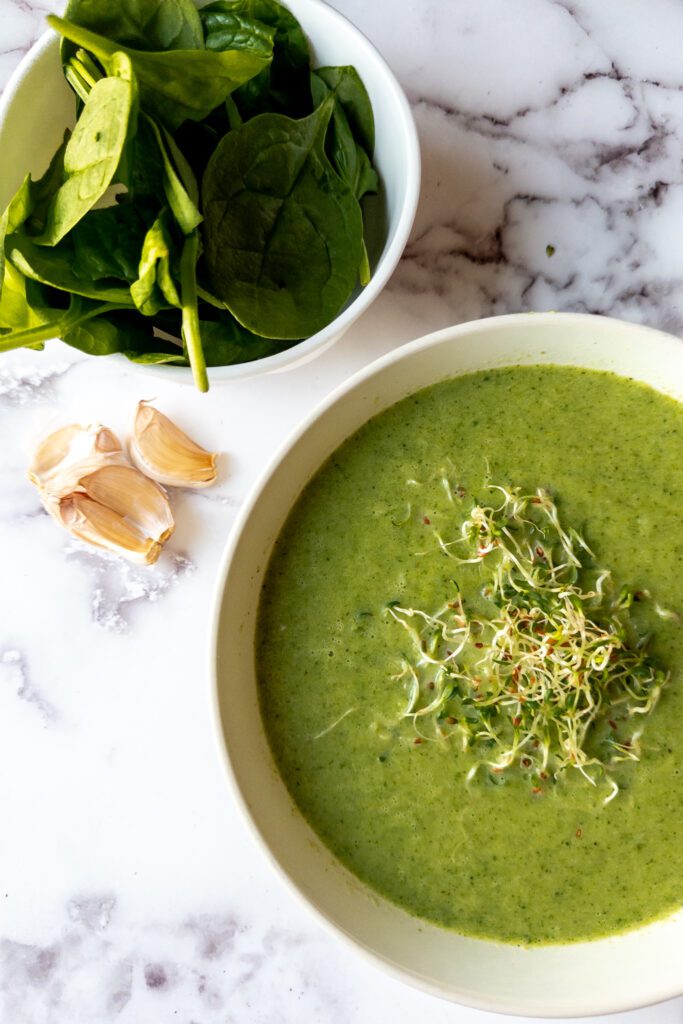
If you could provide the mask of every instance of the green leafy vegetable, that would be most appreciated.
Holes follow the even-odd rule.
[[[264,48],[262,52],[244,51],[175,50],[151,52],[124,47],[102,36],[55,16],[48,16],[48,23],[66,38],[91,52],[109,70],[116,53],[123,52],[130,59],[139,87],[141,105],[146,112],[157,118],[170,130],[174,130],[187,118],[202,120],[235,89],[260,71],[271,58],[272,50]]]
[[[131,294],[136,306],[144,316],[152,316],[168,305],[180,307],[181,303],[171,271],[171,256],[173,245],[170,230],[168,211],[166,208],[156,219],[145,236],[138,271],[138,278],[131,286]]]
[[[34,195],[35,191],[35,186],[31,179],[30,175],[27,175],[5,210],[2,219],[3,231],[2,238],[11,233],[21,226],[31,213],[33,209],[35,201]]]
[[[173,340],[159,337],[155,332],[155,322],[149,317],[140,317],[137,312],[128,310],[114,310],[99,315],[83,323],[71,333],[67,341],[80,350],[100,355],[120,353],[131,361],[141,363],[157,363],[166,362],[187,365],[180,340]],[[168,314],[170,310],[164,310],[162,316]],[[174,311],[177,315],[179,321],[179,311]]]
[[[191,234],[202,220],[202,216],[197,207],[198,191],[194,174],[170,135],[166,130],[157,126],[153,120],[149,119],[149,124],[156,140],[161,157],[163,170],[163,187],[166,198],[183,233]]]
[[[113,3],[106,0],[69,0],[64,16],[68,21],[106,37],[114,42],[142,50],[163,50],[203,49],[204,44],[202,27],[197,10],[191,0],[117,0]]]
[[[354,137],[370,157],[374,152],[375,138],[374,117],[370,100],[364,85],[355,68],[351,66],[342,66],[317,68],[313,73],[314,78],[323,82],[334,95],[339,105],[343,109]],[[318,96],[318,102],[322,101],[322,96]]]
[[[81,296],[115,303],[122,306],[133,306],[129,288],[120,281],[112,281],[108,279],[95,280],[79,277],[74,270],[74,251],[70,240],[65,240],[61,245],[48,248],[37,245],[30,237],[20,234],[16,234],[8,237],[6,244],[7,257],[24,276],[54,288]]]
[[[299,23],[287,8],[274,0],[216,0],[202,8],[199,13],[205,30],[207,48],[223,49],[236,34],[236,19],[248,24],[258,23],[274,32],[273,55],[270,64],[235,92],[235,99],[245,119],[264,112],[281,112],[293,117],[300,117],[309,114],[312,108],[308,76],[310,59],[308,43]]]
[[[140,255],[146,234],[154,219],[153,209],[148,204],[124,202],[105,208],[92,210],[72,229],[68,240],[73,249],[71,268],[77,277],[94,282],[108,277],[131,283],[137,279]]]
[[[133,93],[131,83],[118,75],[98,81],[90,92],[74,131],[66,145],[63,157],[64,179],[48,206],[45,229],[36,240],[43,245],[56,245],[104,194],[113,180],[127,138]]]
[[[187,358],[177,350],[173,351],[169,349],[169,351],[157,351],[139,352],[135,350],[123,350],[123,354],[132,362],[142,365],[155,365],[166,364],[188,366]]]
[[[126,321],[117,320],[119,313],[111,312],[107,315],[101,314],[81,321],[64,332],[62,340],[70,346],[90,355],[100,356],[129,351],[145,351],[154,341],[151,329],[145,330],[140,326],[140,321],[128,317]]]
[[[299,23],[290,11],[275,0],[215,0],[199,8],[199,16],[204,29],[206,46],[218,50],[225,49],[235,38],[236,26],[241,22],[247,26],[256,25],[268,27],[274,34],[280,58],[292,69],[308,68],[310,59],[308,43]]]
[[[375,127],[367,94],[353,67],[323,68],[312,74],[308,41],[295,16],[276,0],[215,0],[198,11],[191,0],[67,0],[66,18],[48,17],[49,24],[61,34],[62,70],[76,97],[77,126],[63,140],[41,179],[26,177],[0,218],[0,351],[23,346],[39,348],[53,336],[92,356],[120,352],[136,363],[190,365],[198,388],[208,388],[206,367],[264,359],[327,325],[370,274],[359,199],[379,185],[371,161]]]
[[[236,49],[262,53],[264,49],[273,48],[275,33],[274,29],[234,11],[216,8],[216,4],[210,4],[199,13],[204,27],[206,48],[218,52]]]
[[[124,186],[131,201],[155,199],[159,203],[164,192],[164,162],[152,121],[143,113],[138,119],[137,130],[134,136],[127,141],[116,176],[116,182]]]
[[[207,311],[208,318],[199,319],[199,328],[205,360],[207,367],[239,364],[259,360],[286,350],[295,342],[275,341],[263,338],[250,332],[235,320],[230,313],[223,309],[219,311],[215,308]],[[180,311],[167,309],[161,312],[157,320],[165,336],[181,339],[182,331],[182,319]],[[187,358],[169,345],[170,353],[165,352],[145,355],[144,361],[161,362],[171,361],[185,365],[189,365]]]
[[[213,292],[224,301],[237,320],[250,330],[267,338],[298,339],[317,332],[334,318],[354,290],[362,252],[362,216],[356,197],[331,167],[324,150],[325,135],[335,101],[330,97],[309,117],[298,122],[277,114],[260,115],[224,137],[210,160],[202,184],[205,218],[205,263]]]
[[[34,180],[30,174],[26,176],[15,195],[10,201],[0,220],[0,242],[4,242],[5,236],[15,231],[24,224],[34,234],[40,232],[44,227],[48,206],[63,180],[63,169],[64,155],[71,133],[66,130],[63,141],[52,158],[44,174],[38,179]],[[0,244],[0,268],[2,259],[1,246]],[[0,269],[0,289],[2,275]]]
[[[372,166],[370,155],[374,148],[374,119],[371,104],[363,83],[353,67],[324,67],[311,73],[311,83],[314,102],[318,106],[331,92],[335,98],[335,106],[327,138],[326,149],[335,169],[352,190],[359,201],[368,193],[377,193],[379,186],[378,175]],[[364,286],[370,281],[371,273],[366,245],[364,240],[359,271],[360,283]]]
[[[328,134],[327,151],[336,170],[352,189],[357,199],[369,192],[376,192],[378,188],[378,177],[372,166],[370,158],[364,146],[368,139],[374,139],[374,125],[370,103],[361,81],[354,68],[323,68],[311,74],[313,96],[316,105],[320,105],[331,93],[336,101]],[[337,83],[333,87],[328,82]]]
[[[16,194],[12,199],[0,218],[0,299],[1,299],[5,273],[5,238],[24,222],[30,212],[31,205],[30,188],[31,177],[27,175]]]
[[[207,366],[233,365],[258,360],[278,353],[291,347],[291,342],[274,341],[260,337],[248,331],[225,311],[216,321],[200,321],[201,338]]]
[[[34,347],[38,344],[55,337],[64,337],[71,331],[92,318],[119,308],[115,304],[99,302],[72,294],[68,309],[54,312],[50,317],[38,325],[10,331],[0,336],[0,351],[7,351],[22,347]]]
[[[9,261],[5,266],[2,297],[0,299],[0,332],[5,333],[14,330],[22,330],[38,326],[51,318],[54,314],[41,286],[23,276]]]

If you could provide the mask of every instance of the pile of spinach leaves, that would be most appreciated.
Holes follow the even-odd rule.
[[[255,360],[279,351],[325,327],[370,275],[360,200],[379,189],[373,165],[374,120],[368,95],[354,67],[312,68],[307,40],[295,17],[276,0],[215,0],[199,10],[188,0],[69,0],[64,19],[50,15],[48,22],[60,34],[64,75],[76,95],[78,118],[40,179],[27,176],[0,219],[0,351],[24,347],[40,348],[52,336],[94,356],[120,352],[135,362],[191,365],[197,387],[208,389],[206,367]]]

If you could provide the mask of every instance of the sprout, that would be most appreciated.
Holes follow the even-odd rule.
[[[319,739],[330,733],[334,729],[345,719],[350,715],[356,711],[356,708],[349,708],[328,726],[312,737],[313,741]]]
[[[405,659],[396,680],[408,681],[408,701],[401,717],[410,719],[422,739],[441,739],[459,733],[463,747],[475,760],[466,777],[469,782],[483,765],[496,774],[518,769],[530,777],[533,793],[542,794],[544,782],[572,768],[591,785],[607,784],[606,804],[619,792],[612,770],[625,761],[639,761],[643,717],[652,712],[669,677],[647,652],[647,637],[638,637],[631,616],[632,603],[650,595],[623,586],[616,594],[610,572],[587,564],[595,557],[580,533],[562,525],[555,502],[545,489],[526,495],[520,489],[488,485],[500,498],[499,505],[474,504],[461,526],[460,537],[448,542],[434,530],[439,549],[460,564],[481,564],[485,577],[482,592],[495,609],[489,619],[466,614],[456,583],[457,597],[433,614],[392,602],[386,612],[406,630],[415,653],[412,663]],[[597,724],[608,723],[614,734],[600,744],[592,741]],[[654,603],[657,616],[678,621],[678,616]],[[451,549],[464,542],[463,558]],[[422,730],[430,723],[434,736],[428,737]],[[615,719],[621,720],[617,736]]]

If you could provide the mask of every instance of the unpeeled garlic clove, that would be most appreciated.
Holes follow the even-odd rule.
[[[139,402],[129,446],[131,458],[139,470],[159,483],[171,486],[194,488],[208,487],[216,480],[217,474],[216,462],[217,454],[208,452],[195,443],[166,416],[145,402]]]
[[[80,479],[79,485],[90,498],[116,513],[138,529],[141,534],[161,544],[172,534],[175,524],[167,497],[159,486],[132,466],[106,465]]]
[[[151,537],[147,537],[133,524],[129,522],[117,512],[95,500],[87,494],[77,492],[63,498],[59,504],[59,519],[63,526],[74,536],[98,547],[106,549],[141,564],[152,564],[157,561],[162,549],[161,543]]]
[[[75,490],[81,477],[104,465],[127,465],[128,461],[123,453],[121,443],[113,432],[99,423],[85,427],[75,424],[64,427],[50,435],[41,442],[35,452],[29,470],[29,478],[38,488],[46,508],[54,514],[54,502]]]
[[[28,472],[29,478],[36,486],[41,487],[49,480],[55,470],[67,457],[72,447],[83,428],[75,424],[71,424],[58,430],[44,439],[35,450]]]
[[[38,487],[43,504],[53,517],[75,537],[124,556],[141,564],[150,564],[158,560],[162,544],[173,533],[174,523],[167,497],[159,486],[130,465],[115,434],[99,423],[86,427],[71,424],[46,438],[36,450],[29,472],[30,478]]]

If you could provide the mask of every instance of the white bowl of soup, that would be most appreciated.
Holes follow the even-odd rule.
[[[683,523],[679,517],[683,489],[683,347],[677,339],[641,326],[583,314],[519,314],[448,328],[404,346],[361,371],[327,398],[289,439],[261,477],[235,524],[219,572],[211,639],[212,695],[219,746],[229,781],[257,841],[280,873],[332,929],[392,975],[433,994],[488,1011],[563,1018],[629,1009],[682,994],[683,902],[683,626]]]

